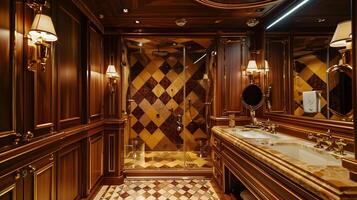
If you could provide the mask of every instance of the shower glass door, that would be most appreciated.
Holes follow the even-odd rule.
[[[125,52],[128,64],[127,70],[128,88],[125,96],[128,103],[126,110],[130,117],[130,128],[126,131],[125,140],[125,168],[130,169],[178,169],[211,167],[209,158],[208,139],[206,123],[207,101],[207,84],[209,84],[206,61],[208,60],[204,55],[211,40],[207,39],[207,43],[196,44],[193,39],[181,38],[151,37],[147,38],[126,38],[124,42],[126,46]]]

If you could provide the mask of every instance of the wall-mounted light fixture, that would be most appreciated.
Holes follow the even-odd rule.
[[[49,58],[49,50],[51,46],[51,43],[57,41],[58,39],[51,17],[42,13],[42,9],[46,6],[49,7],[46,1],[43,3],[38,3],[34,2],[26,4],[31,8],[34,9],[36,14],[29,32],[28,35],[30,46],[35,46],[36,50],[35,51],[28,62],[28,69],[32,71],[33,69],[33,65],[37,64],[37,63],[41,65],[43,70],[45,70],[45,66],[48,58]]]
[[[248,63],[246,70],[246,74],[248,75],[250,83],[253,83],[253,78],[254,72],[259,72],[259,70],[257,66],[257,64],[255,60],[249,60]]]
[[[117,79],[120,77],[116,70],[115,65],[113,64],[109,64],[106,71],[106,75],[108,76],[109,80],[109,87],[111,94],[114,94],[116,90]]]

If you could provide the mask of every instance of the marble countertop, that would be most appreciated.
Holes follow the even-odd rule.
[[[357,197],[357,183],[349,179],[349,171],[341,166],[343,164],[318,165],[310,164],[281,152],[273,148],[272,149],[273,144],[280,143],[284,143],[295,144],[314,150],[314,143],[279,133],[275,135],[259,130],[253,130],[259,133],[268,134],[266,138],[254,139],[240,136],[237,131],[243,132],[248,130],[243,127],[228,128],[227,126],[216,126],[212,128],[213,132],[221,138],[229,142],[253,156],[258,160],[262,161],[271,168],[281,173],[296,183],[300,185],[324,199],[343,199],[342,196],[353,196]],[[328,156],[338,157],[339,156],[332,153],[322,153]],[[343,157],[352,157],[352,154],[348,154]],[[340,162],[339,158],[334,160],[336,160]]]

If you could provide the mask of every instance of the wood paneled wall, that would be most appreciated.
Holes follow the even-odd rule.
[[[249,49],[249,42],[246,36],[230,38],[223,38],[219,39],[218,44],[218,60],[216,68],[214,71],[215,75],[215,90],[214,113],[213,111],[215,117],[227,117],[229,113],[234,113],[237,115],[244,115],[242,105],[240,99],[241,94],[244,88],[247,84],[247,77],[244,71],[246,65],[248,61]]]
[[[29,43],[27,35],[34,17],[34,11],[26,5],[26,0],[5,0],[0,2],[0,149],[0,199],[17,196],[17,200],[26,199],[90,199],[102,183],[107,180],[114,184],[120,184],[123,180],[122,158],[119,154],[123,152],[120,146],[123,132],[121,126],[125,125],[125,119],[119,119],[119,112],[109,118],[103,114],[107,101],[105,94],[107,88],[105,74],[104,58],[103,29],[90,11],[84,8],[81,0],[72,0],[50,1],[50,8],[45,8],[44,12],[52,17],[58,37],[58,41],[51,45],[50,56],[44,69],[39,63],[28,69],[28,61],[36,50],[36,46]]]

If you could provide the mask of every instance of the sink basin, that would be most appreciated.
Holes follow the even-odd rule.
[[[278,137],[269,133],[264,133],[257,130],[244,130],[244,131],[240,129],[234,128],[227,128],[226,130],[235,135],[239,137],[247,138],[252,139],[269,139],[276,138]]]
[[[323,150],[319,150],[312,147],[306,146],[301,144],[291,143],[274,143],[276,144],[271,144],[270,148],[279,152],[285,155],[295,159],[307,163],[305,164],[320,166],[341,166],[341,160],[338,159]]]

